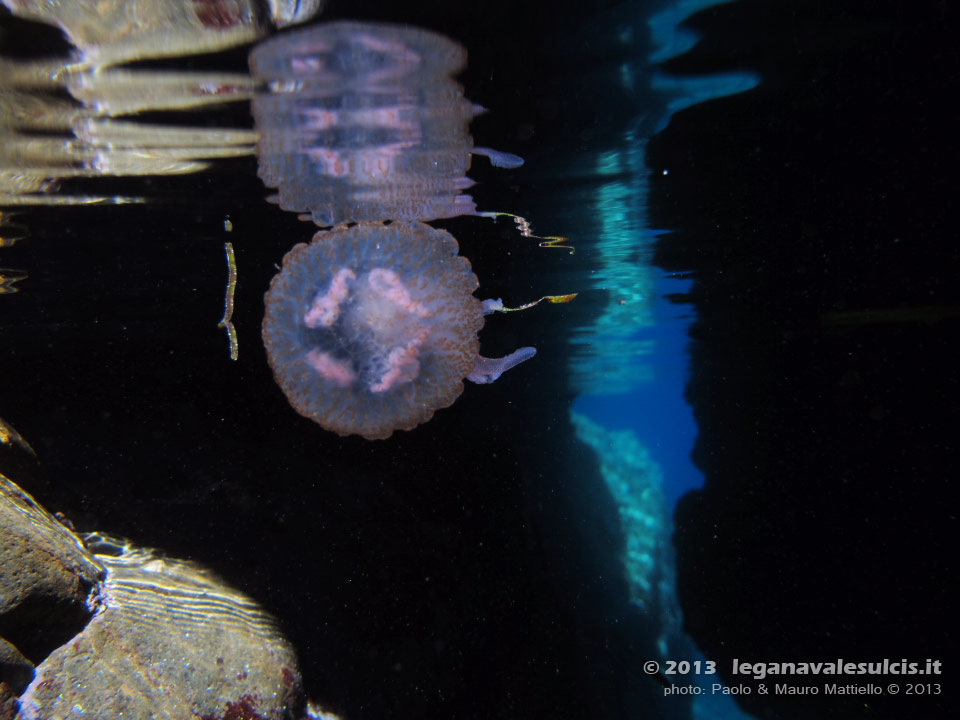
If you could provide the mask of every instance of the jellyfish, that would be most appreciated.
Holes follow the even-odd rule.
[[[429,420],[437,409],[450,406],[462,393],[464,378],[480,383],[494,382],[501,373],[534,355],[534,348],[523,348],[500,360],[480,357],[477,334],[491,305],[472,296],[479,284],[468,259],[458,255],[458,243],[451,234],[418,222],[396,221],[388,224],[364,223],[318,232],[310,244],[298,244],[285,255],[281,272],[274,277],[265,296],[266,309],[262,333],[273,375],[295,411],[340,435],[356,434],[368,439],[386,439],[396,430],[409,430]]]
[[[477,213],[472,196],[464,192],[475,183],[466,176],[473,154],[486,155],[494,167],[515,168],[524,162],[518,156],[474,145],[468,123],[485,109],[468,101],[452,76],[466,65],[466,49],[442,35],[413,27],[357,22],[333,22],[288,33],[262,43],[249,56],[254,77],[266,87],[253,98],[252,109],[258,133],[258,172],[265,185],[278,191],[271,199],[286,210],[308,214],[320,226],[387,219],[423,221]]]

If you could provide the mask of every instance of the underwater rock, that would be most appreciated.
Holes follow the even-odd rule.
[[[83,627],[91,615],[87,600],[96,584],[103,578],[104,569],[83,546],[80,540],[10,480],[0,474],[0,680],[15,688],[11,678],[19,673],[11,668],[21,663],[11,661],[14,652],[25,660],[37,663],[56,647],[67,641]]]
[[[261,607],[200,566],[98,534],[77,537],[4,476],[0,475],[0,681],[0,717],[33,720],[73,716],[79,707],[84,717],[182,720],[238,718],[286,719],[307,717],[307,706],[294,649]],[[50,644],[58,636],[59,647]]]
[[[36,668],[35,678],[20,699],[19,720],[67,716],[73,707],[94,708],[91,718],[225,718],[229,717],[280,718],[303,717],[305,701],[294,649],[278,632],[273,619],[252,600],[233,590],[203,568],[101,536],[89,536],[85,539],[106,570],[106,577],[91,604],[97,609],[93,619],[76,638],[56,650]]]
[[[13,717],[16,710],[16,695],[26,688],[33,676],[34,666],[14,646],[0,637],[0,720],[6,720]]]
[[[605,428],[583,415],[572,410],[570,415],[577,437],[597,452],[604,481],[617,507],[625,546],[623,555],[624,575],[629,585],[631,602],[644,610],[659,609],[665,627],[671,630],[679,623],[679,614],[674,596],[674,567],[670,544],[672,525],[664,496],[662,470],[631,430],[614,431]]]

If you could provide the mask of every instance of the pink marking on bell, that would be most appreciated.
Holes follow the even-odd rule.
[[[342,303],[349,294],[348,282],[353,281],[356,277],[355,273],[348,268],[340,268],[334,277],[326,294],[316,296],[310,308],[303,318],[305,324],[308,328],[329,327],[333,325],[339,316]]]
[[[320,108],[308,108],[302,113],[305,120],[302,127],[307,130],[326,130],[339,124],[339,117],[336,113]]]
[[[341,387],[345,387],[349,385],[356,379],[356,375],[346,362],[338,360],[327,353],[314,350],[308,351],[307,362],[319,375]]]
[[[399,105],[391,107],[357,110],[348,114],[344,113],[345,117],[354,123],[365,126],[384,127],[394,129],[418,129],[420,124],[416,122],[416,105],[410,104],[408,105]]]
[[[373,268],[369,274],[369,283],[372,289],[378,294],[409,313],[425,318],[432,315],[431,311],[425,306],[412,298],[400,279],[393,271],[382,268]]]
[[[326,63],[321,57],[315,56],[300,56],[291,58],[291,71],[298,74],[314,74],[325,68]]]
[[[403,348],[396,348],[391,351],[388,358],[389,368],[379,382],[371,385],[370,390],[376,393],[387,391],[393,386],[400,383],[409,382],[416,378],[419,373],[420,367],[418,359],[419,351],[418,347],[408,346]]]

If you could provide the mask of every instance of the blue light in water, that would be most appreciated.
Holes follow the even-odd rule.
[[[687,107],[716,98],[741,93],[759,85],[760,78],[756,74],[747,72],[727,73],[695,77],[677,77],[659,71],[653,75],[651,87],[667,96],[667,111],[657,124],[655,132],[662,130],[668,123],[673,114]],[[696,33],[683,27],[682,23],[693,14],[710,7],[725,4],[729,0],[678,0],[669,7],[649,18],[648,23],[655,48],[648,59],[653,63],[661,63],[683,54],[695,46],[699,39]]]
[[[684,314],[683,308],[668,303],[664,295],[685,293],[689,288],[690,282],[658,272],[652,309],[653,321],[635,332],[634,339],[638,344],[645,342],[652,350],[640,358],[635,358],[627,371],[642,375],[647,381],[638,383],[628,391],[620,394],[602,394],[597,392],[581,395],[575,403],[575,410],[600,421],[606,428],[616,430],[631,429],[661,465],[665,481],[664,492],[670,509],[685,491],[702,486],[703,477],[688,458],[697,432],[691,409],[682,396],[688,373],[686,349],[689,322],[679,316]]]
[[[657,128],[657,132],[665,128],[673,114],[688,107],[713,99],[745,92],[759,85],[759,77],[753,73],[741,72],[695,77],[677,77],[658,72],[652,77],[651,87],[671,97],[667,103],[667,113]]]
[[[706,8],[725,3],[729,0],[678,0],[666,8],[651,16],[647,22],[655,48],[649,58],[652,63],[660,63],[683,54],[692,48],[699,39],[696,33],[681,26],[682,22],[695,13]]]
[[[650,229],[647,216],[651,172],[644,161],[647,138],[665,127],[674,113],[704,101],[749,90],[759,83],[758,75],[742,72],[683,78],[649,70],[650,64],[660,63],[690,50],[699,38],[680,24],[692,14],[726,0],[679,0],[647,20],[654,46],[645,64],[641,58],[620,65],[620,82],[625,91],[635,93],[641,81],[661,98],[637,116],[620,144],[596,154],[593,172],[597,182],[587,203],[598,238],[592,249],[596,268],[592,274],[593,290],[604,292],[608,305],[591,325],[573,332],[572,380],[581,393],[573,405],[572,420],[578,437],[597,452],[606,486],[618,509],[620,529],[624,539],[623,568],[633,605],[646,613],[658,607],[663,634],[659,641],[664,657],[677,656],[672,641],[683,633],[676,597],[671,543],[673,509],[680,496],[703,485],[703,476],[690,459],[698,428],[683,395],[688,377],[689,310],[665,298],[688,293],[691,281],[664,273],[650,264],[654,240],[665,231]],[[693,717],[732,720],[746,717],[727,695],[695,697]]]

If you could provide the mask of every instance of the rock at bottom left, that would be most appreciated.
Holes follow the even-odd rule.
[[[293,720],[318,716],[307,706],[294,648],[280,633],[273,618],[255,603],[197,564],[168,557],[101,534],[77,535],[53,517],[12,481],[0,474],[0,720],[49,720],[53,718],[154,718],[218,720],[229,718],[262,718],[266,720]]]

